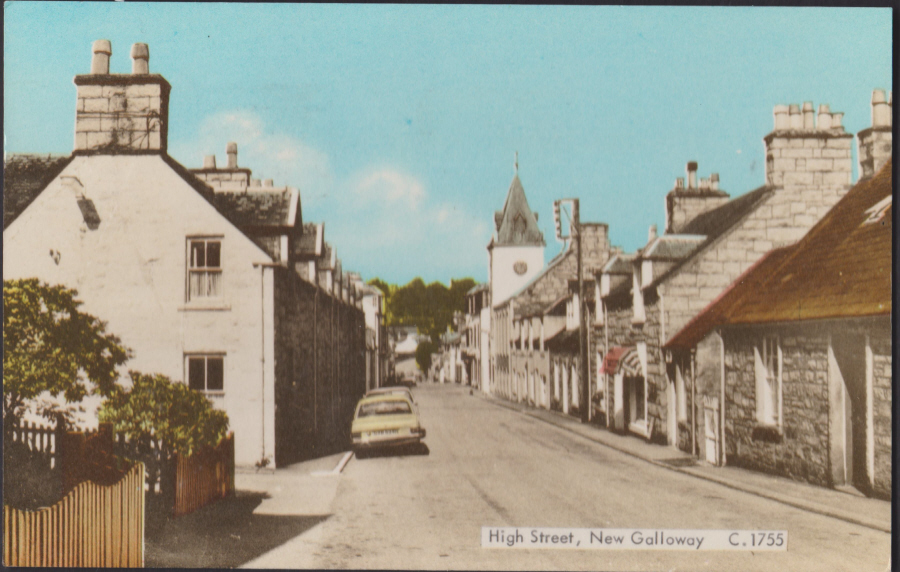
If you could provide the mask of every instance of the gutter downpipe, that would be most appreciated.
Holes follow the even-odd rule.
[[[606,426],[608,430],[610,426],[611,406],[611,401],[609,393],[609,375],[604,369],[604,391],[606,398]],[[601,302],[602,306],[602,310],[604,317],[604,344],[605,348],[604,355],[604,360],[609,351],[608,328],[608,312],[606,304]]]
[[[721,381],[720,398],[720,429],[721,433],[720,446],[720,466],[724,467],[726,463],[725,442],[725,349],[723,333],[721,329],[717,331],[720,342],[720,377]]]
[[[691,433],[692,447],[692,454],[695,458],[697,455],[697,445],[696,430],[697,426],[696,421],[696,407],[695,403],[696,399],[696,377],[695,373],[696,353],[696,347],[692,347],[690,353],[691,381],[691,417],[692,429]]]
[[[280,265],[271,261],[270,263],[253,263],[253,267],[259,267],[261,271],[261,447],[262,453],[260,461],[266,459],[266,449],[265,434],[266,430],[265,413],[265,309],[265,285],[264,276],[266,268],[273,268]]]

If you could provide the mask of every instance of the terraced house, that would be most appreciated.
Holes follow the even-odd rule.
[[[598,275],[599,291],[593,340],[605,397],[606,423],[610,428],[697,453],[711,463],[724,464],[722,401],[718,374],[722,366],[720,344],[710,336],[690,348],[667,346],[672,337],[769,251],[795,243],[845,195],[851,186],[851,146],[853,138],[841,125],[842,113],[832,113],[827,105],[820,105],[817,118],[811,101],[800,105],[774,107],[774,130],[764,137],[766,149],[766,184],[733,200],[719,188],[717,173],[697,182],[697,164],[688,163],[686,184],[680,177],[666,198],[666,231],[658,237],[652,229],[646,246],[634,254],[613,259]]]
[[[279,466],[333,447],[344,439],[357,397],[365,391],[365,321],[354,288],[342,279],[336,257],[315,268],[319,276],[305,279],[296,271],[329,256],[318,230],[311,234],[302,222],[299,191],[251,179],[251,171],[237,165],[237,145],[228,144],[228,166],[217,170],[214,157],[207,157],[202,169],[188,170],[167,154],[170,84],[161,75],[149,73],[149,49],[144,43],[132,46],[132,74],[109,74],[110,42],[95,41],[90,74],[76,76],[75,151],[67,158],[13,158],[5,180],[4,257],[4,278],[32,278],[77,289],[86,311],[108,322],[108,328],[135,352],[128,368],[165,374],[207,395],[217,407],[227,411],[234,434],[236,464],[247,466],[269,462]],[[314,233],[312,253],[299,247]]]

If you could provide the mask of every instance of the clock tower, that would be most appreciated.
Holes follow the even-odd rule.
[[[495,307],[505,301],[534,278],[543,269],[545,243],[543,235],[537,225],[537,214],[530,209],[517,170],[518,165],[516,160],[516,172],[509,188],[503,210],[495,213],[495,234],[487,247],[489,254],[489,280],[491,292],[491,304]]]

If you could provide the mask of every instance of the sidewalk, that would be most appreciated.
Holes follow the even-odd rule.
[[[637,437],[622,435],[591,425],[582,424],[578,419],[561,413],[532,407],[475,392],[481,397],[492,404],[522,413],[611,448],[662,467],[717,483],[730,488],[773,500],[796,508],[842,520],[884,532],[891,533],[891,502],[864,497],[764,473],[732,467],[716,467],[697,461],[688,453],[669,447],[651,444]]]

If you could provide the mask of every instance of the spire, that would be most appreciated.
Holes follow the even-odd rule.
[[[495,213],[495,221],[497,228],[497,236],[494,244],[506,246],[545,246],[543,235],[537,225],[537,218],[529,206],[521,183],[516,173],[511,183],[503,210]],[[516,159],[516,168],[518,163]]]

